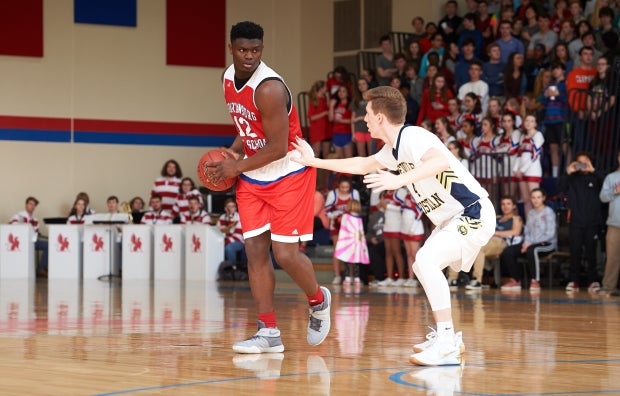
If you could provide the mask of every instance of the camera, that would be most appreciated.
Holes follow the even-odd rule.
[[[581,163],[577,163],[576,165],[575,163],[575,169],[578,170],[584,170],[586,168],[586,164]]]

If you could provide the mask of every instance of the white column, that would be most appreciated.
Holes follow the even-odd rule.
[[[81,279],[82,275],[82,232],[83,230],[81,225],[49,225],[48,256],[48,279]]]
[[[85,225],[83,236],[83,279],[96,279],[110,274],[112,270],[112,266],[111,243],[114,243],[112,232],[112,227],[105,225]]]
[[[186,275],[185,279],[189,281],[210,281],[217,280],[217,271],[220,264],[224,259],[224,236],[217,227],[203,224],[187,224],[185,230],[185,253]]]
[[[33,228],[30,224],[13,224],[9,225],[0,225],[0,279],[29,279],[34,281],[35,277],[35,257],[34,240],[35,236]]]
[[[153,245],[154,253],[154,280],[180,280],[184,279],[184,254],[183,235],[184,227],[181,225],[153,225],[154,233]]]
[[[123,236],[122,261],[123,265],[122,272],[122,276],[123,280],[149,280],[153,278],[153,231],[151,225],[124,225],[122,229]]]

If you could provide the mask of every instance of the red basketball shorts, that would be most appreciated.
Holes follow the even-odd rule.
[[[255,183],[239,178],[237,183],[236,196],[243,231],[243,235],[245,239],[259,235],[269,230],[271,231],[271,240],[290,243],[312,240],[313,236],[313,223],[314,195],[316,188],[316,169],[308,167],[296,173],[291,174],[277,181],[266,184]]]

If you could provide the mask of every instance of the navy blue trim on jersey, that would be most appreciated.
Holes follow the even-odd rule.
[[[450,191],[448,191],[452,196],[455,199],[462,205],[466,208],[470,207],[473,204],[480,200],[480,196],[474,193],[465,185],[456,181],[451,184]],[[477,216],[473,218],[478,218]]]
[[[392,154],[395,159],[398,160],[398,151],[400,143],[401,136],[403,131],[406,127],[410,126],[412,126],[408,124],[404,124],[399,131],[398,137],[397,140],[396,145],[392,150]]]
[[[241,173],[238,177],[248,182],[253,184],[265,186],[274,183],[278,182],[287,177],[293,175],[301,173],[307,170],[308,168],[309,167],[304,167],[297,170],[290,172],[285,175],[281,176],[274,180],[267,181],[263,181],[251,178],[245,174]]]
[[[473,204],[465,208],[463,215],[474,219],[480,219],[481,205],[478,201]]]

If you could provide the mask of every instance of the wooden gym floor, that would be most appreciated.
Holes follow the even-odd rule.
[[[305,297],[293,283],[282,280],[277,283],[277,315],[286,350],[283,354],[235,355],[230,348],[233,342],[255,333],[255,311],[247,283],[188,283],[183,286],[175,282],[85,282],[79,286],[75,282],[38,280],[35,285],[14,281],[0,283],[0,395],[352,395],[591,395],[620,393],[620,299],[579,292],[569,296],[562,290],[544,290],[536,296],[524,291],[506,295],[495,289],[469,294],[462,290],[452,294],[456,328],[463,331],[467,352],[464,366],[426,368],[408,364],[411,344],[422,340],[433,320],[423,289],[395,288],[351,290],[333,286],[332,329],[329,338],[317,348],[306,344],[307,307]]]

